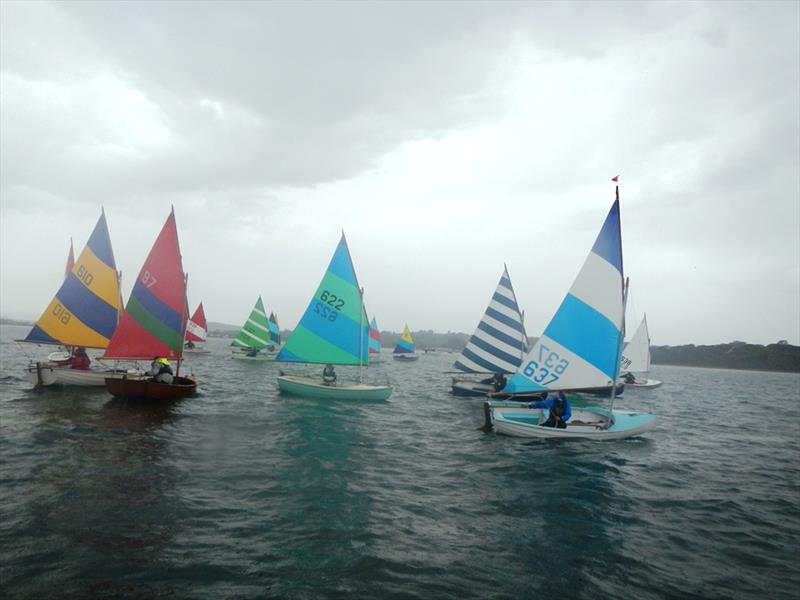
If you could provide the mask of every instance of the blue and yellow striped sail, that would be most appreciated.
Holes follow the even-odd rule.
[[[415,352],[415,344],[414,342],[407,324],[405,324],[404,330],[402,335],[393,351],[393,354],[409,354]]]
[[[546,329],[510,380],[504,391],[512,393],[604,387],[612,385],[618,374],[624,320],[623,269],[619,204],[618,198],[611,209],[590,253],[572,286]]]
[[[368,363],[368,323],[358,283],[344,234],[343,234],[322,280],[307,309],[276,358],[280,361],[326,364],[357,365]]]
[[[100,217],[86,245],[56,294],[24,341],[36,343],[95,348],[106,348],[117,326],[118,321],[120,292],[118,276],[104,213]]]

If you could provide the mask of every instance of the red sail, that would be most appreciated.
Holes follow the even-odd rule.
[[[149,360],[157,356],[175,359],[180,358],[182,354],[185,323],[185,305],[186,283],[183,271],[174,211],[169,216],[153,246],[138,276],[119,324],[105,353],[104,358],[116,359]]]
[[[186,340],[194,342],[203,342],[206,340],[207,330],[207,324],[202,302],[201,302],[189,321],[186,331]]]

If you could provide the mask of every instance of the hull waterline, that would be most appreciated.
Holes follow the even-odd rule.
[[[392,386],[379,386],[362,383],[350,384],[324,385],[320,380],[306,377],[283,374],[277,378],[279,388],[282,393],[309,398],[314,398],[336,400],[386,400],[392,395]]]

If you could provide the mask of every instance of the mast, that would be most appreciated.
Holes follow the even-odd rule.
[[[363,333],[364,325],[364,301],[363,303],[364,287],[359,288],[360,302],[359,310],[360,312],[359,335],[359,383],[363,383],[363,355],[364,331]]]
[[[622,289],[622,317],[616,359],[614,369],[614,376],[612,379],[612,388],[609,423],[613,423],[613,406],[616,396],[617,381],[619,376],[621,356],[625,337],[625,317],[628,293],[629,280],[623,276]],[[618,176],[611,179],[616,183],[616,195],[615,200],[619,205],[619,193]],[[620,236],[620,247],[621,245],[621,214],[619,218]],[[618,210],[622,211],[618,205]]]

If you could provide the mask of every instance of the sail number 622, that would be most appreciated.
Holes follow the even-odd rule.
[[[557,352],[552,351],[546,346],[540,344],[539,351],[538,361],[532,360],[528,362],[523,370],[523,374],[541,385],[549,385],[557,381],[569,366],[569,360],[561,358]]]

